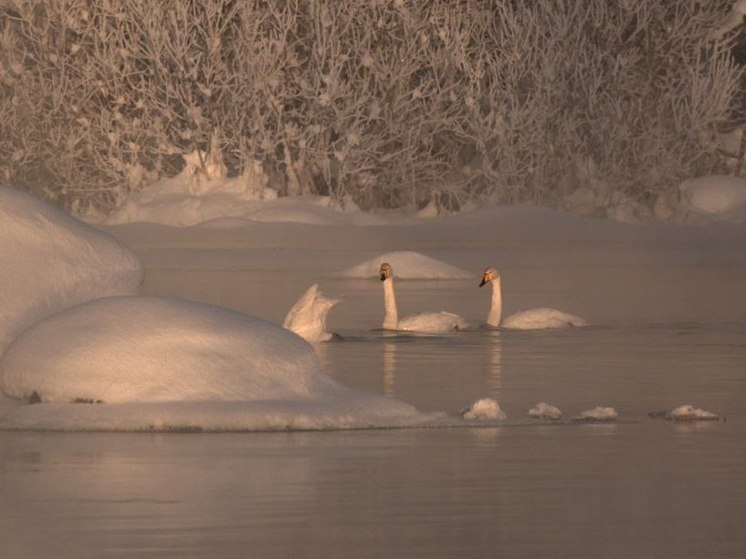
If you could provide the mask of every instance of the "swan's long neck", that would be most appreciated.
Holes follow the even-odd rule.
[[[490,310],[486,321],[488,326],[499,327],[501,320],[502,307],[501,292],[501,279],[498,277],[489,282],[492,284],[492,293]]]
[[[389,277],[383,281],[384,296],[385,314],[383,324],[383,328],[393,330],[397,329],[398,323],[398,317],[397,308],[393,284],[393,279]]]

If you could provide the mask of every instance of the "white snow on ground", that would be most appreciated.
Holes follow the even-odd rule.
[[[179,175],[154,182],[133,193],[108,214],[92,211],[81,217],[87,221],[103,225],[147,222],[183,227],[214,221],[213,226],[227,225],[238,220],[258,222],[290,222],[317,225],[379,225],[390,222],[379,215],[363,212],[348,198],[340,205],[329,197],[317,196],[279,198],[259,164],[236,177],[228,177],[224,167],[207,156],[196,153],[184,155],[185,167]],[[597,192],[582,186],[562,200],[562,207],[574,214],[586,216],[602,216],[616,221],[633,222],[665,221],[680,224],[741,223],[746,221],[746,178],[727,175],[712,175],[691,178],[660,192],[653,207],[641,205],[619,191]],[[433,215],[429,207],[410,217],[421,223],[428,222]]]
[[[306,344],[278,326],[293,300],[266,300],[281,312],[277,325],[207,305],[142,297],[106,297],[137,294],[142,276],[140,264],[120,242],[13,188],[0,186],[0,350],[18,337],[3,363],[1,384],[14,398],[0,397],[0,428],[93,429],[306,429],[419,425],[442,421],[443,415],[423,414],[403,403],[347,389],[328,379],[305,359],[309,349],[273,351],[275,341],[289,339]],[[690,243],[739,242],[741,228],[721,226],[727,221],[737,221],[743,202],[741,179],[703,179],[703,185],[682,188],[689,195],[676,197],[677,208],[695,208],[717,227],[693,234],[671,226],[642,226],[583,219],[543,208],[502,207],[479,210],[433,221],[404,220],[368,227],[380,218],[363,214],[350,205],[343,211],[321,198],[275,200],[272,194],[221,175],[196,180],[193,174],[163,181],[160,191],[146,187],[110,216],[88,215],[86,219],[112,231],[160,269],[183,266],[212,271],[214,263],[268,271],[298,270],[327,277],[341,268],[344,277],[376,278],[382,259],[392,263],[399,278],[462,279],[473,274],[418,253],[390,249],[415,238],[418,245],[442,250],[458,239],[459,252],[448,253],[471,266],[489,250],[515,267],[524,260],[522,242],[547,244],[535,277],[545,279],[546,266],[572,266],[573,254],[556,244],[594,239],[626,243],[642,238],[680,239],[682,262],[702,257],[702,251],[689,253]],[[268,368],[256,365],[273,360],[280,371],[275,393],[266,386]],[[584,413],[584,419],[609,420],[617,412],[601,407]],[[621,253],[624,262],[645,263],[648,254],[630,249]],[[303,396],[282,381],[292,377],[310,387]],[[27,406],[17,397],[30,397],[29,391],[38,393],[45,404]],[[266,343],[249,355],[243,337]],[[119,402],[102,404],[70,404],[75,398]],[[383,248],[378,256],[354,265],[363,243],[366,258]],[[104,389],[86,392],[80,374]],[[730,257],[732,252],[707,250],[708,258]],[[213,381],[189,387],[180,378],[203,382],[207,373]],[[496,410],[485,404],[473,413],[494,415]],[[178,230],[169,225],[202,225]],[[619,253],[607,258],[618,266]]]
[[[136,259],[116,241],[19,191],[3,187],[0,191],[3,240],[0,262],[3,312],[0,320],[5,345],[15,338],[0,360],[0,386],[6,397],[0,399],[0,428],[149,430],[156,429],[224,430],[357,428],[424,424],[440,418],[442,414],[422,414],[411,406],[386,397],[348,389],[323,374],[312,346],[294,333],[269,322],[212,305],[159,297],[106,295],[137,293],[143,273]],[[41,399],[39,405],[22,403]]]
[[[42,318],[63,309],[88,300],[112,295],[138,293],[142,279],[142,269],[136,257],[117,240],[71,217],[54,207],[16,189],[0,184],[0,355],[14,337],[27,327]]]
[[[669,221],[675,223],[701,225],[711,223],[746,223],[746,179],[729,175],[714,175],[687,179],[677,186],[661,194],[658,199],[655,209],[656,216],[661,220]]]
[[[167,298],[135,296],[106,298],[75,306],[37,323],[18,338],[0,362],[1,387],[12,398],[28,400],[35,392],[42,404],[0,407],[0,428],[151,430],[259,430],[351,428],[421,424],[437,416],[422,414],[410,405],[385,397],[346,388],[322,373],[313,348],[298,336],[274,324],[216,306]]]
[[[375,278],[379,276],[380,267],[382,263],[389,263],[393,267],[395,279],[472,279],[475,275],[446,263],[414,251],[396,251],[382,254],[338,273],[337,276],[345,278],[366,279]]]
[[[234,220],[238,219],[259,222],[290,222],[317,225],[333,225],[352,223],[363,225],[383,223],[381,219],[361,211],[351,202],[347,202],[344,209],[334,205],[330,197],[314,196],[294,198],[278,198],[276,191],[268,186],[268,180],[259,169],[236,177],[226,177],[223,172],[202,172],[191,160],[178,176],[161,180],[134,193],[109,214],[93,212],[81,217],[89,222],[105,225],[112,225],[137,222],[146,222],[185,227],[212,221]]]

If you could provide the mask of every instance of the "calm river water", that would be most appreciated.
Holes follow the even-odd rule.
[[[0,557],[6,559],[67,557],[446,558],[744,558],[746,554],[746,317],[741,292],[746,275],[743,260],[734,268],[725,260],[706,267],[689,263],[653,266],[645,262],[623,272],[604,263],[565,271],[563,282],[533,281],[537,269],[517,263],[505,273],[504,288],[512,290],[508,311],[548,304],[585,316],[591,327],[551,332],[464,332],[445,337],[387,336],[376,330],[383,315],[379,281],[321,279],[323,290],[345,297],[329,318],[331,325],[345,340],[320,346],[319,355],[329,375],[348,385],[398,398],[423,409],[454,413],[480,397],[496,398],[510,419],[521,424],[529,407],[543,400],[559,407],[568,419],[596,406],[613,406],[620,416],[613,424],[525,425],[485,428],[223,434],[135,434],[0,432]],[[310,271],[279,275],[263,270],[192,270],[157,268],[154,255],[142,251],[149,268],[145,291],[215,302],[279,321],[291,303],[316,276]],[[475,321],[485,318],[488,293],[478,289],[475,281],[398,282],[402,314],[419,310],[454,310]],[[647,413],[689,403],[721,415],[717,422],[673,422],[650,418]]]

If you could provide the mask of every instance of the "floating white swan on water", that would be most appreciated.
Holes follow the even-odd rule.
[[[323,295],[317,284],[312,284],[298,300],[290,310],[284,320],[283,327],[294,332],[311,343],[327,341],[332,338],[332,334],[326,331],[326,325],[328,313],[340,300],[327,297]]]
[[[385,314],[383,325],[383,329],[429,333],[440,333],[463,329],[467,328],[467,322],[461,317],[453,313],[443,311],[439,312],[427,312],[418,314],[399,320],[393,284],[393,274],[391,264],[383,263],[380,268],[380,278],[383,283],[384,294]]]
[[[497,270],[489,266],[484,272],[479,287],[483,286],[488,283],[492,283],[492,294],[490,310],[486,322],[488,326],[495,328],[515,329],[524,330],[559,328],[574,326],[583,326],[587,325],[586,321],[574,315],[551,308],[535,308],[513,314],[502,321],[502,311],[501,279]]]

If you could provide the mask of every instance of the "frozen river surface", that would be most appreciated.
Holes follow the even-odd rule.
[[[617,423],[434,429],[264,433],[189,434],[0,432],[0,557],[6,559],[67,557],[448,558],[458,557],[563,558],[746,558],[746,295],[746,244],[730,232],[724,241],[713,234],[693,244],[689,233],[607,235],[592,242],[511,240],[464,233],[447,240],[420,228],[413,233],[400,229],[374,241],[352,233],[325,251],[323,233],[316,233],[315,249],[302,247],[303,228],[246,242],[215,242],[213,231],[182,241],[168,228],[159,237],[124,228],[115,231],[146,263],[146,292],[214,302],[279,322],[294,300],[313,281],[344,301],[330,315],[330,325],[344,340],[319,346],[319,356],[328,374],[344,384],[401,399],[422,409],[453,413],[479,398],[495,398],[512,421],[525,424],[527,410],[541,400],[558,406],[568,419],[597,406],[612,406],[620,413]],[[474,331],[443,337],[390,336],[378,331],[383,312],[380,281],[333,279],[330,273],[399,246],[397,238],[406,240],[406,246],[475,272],[474,280],[397,282],[402,315],[419,310],[451,310],[475,321],[484,320],[489,295],[476,287],[486,265],[501,266],[507,313],[535,306],[553,306],[581,315],[592,324],[587,328],[542,332]],[[672,422],[648,417],[648,413],[690,403],[721,415],[720,422]]]

